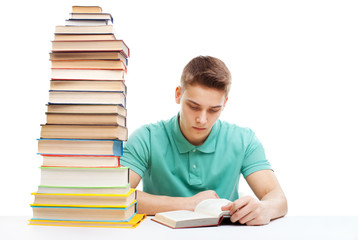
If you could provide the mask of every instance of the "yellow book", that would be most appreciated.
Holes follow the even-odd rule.
[[[43,220],[76,221],[81,221],[104,222],[108,221],[115,222],[126,222],[130,220],[136,213],[136,201],[133,201],[133,203],[126,207],[113,207],[107,206],[103,207],[97,206],[82,206],[72,205],[68,206],[48,205],[31,205],[33,212],[33,216],[32,220]]]
[[[132,219],[127,222],[114,222],[106,221],[102,222],[86,221],[70,221],[48,220],[40,220],[30,219],[29,221],[29,225],[53,226],[77,227],[88,227],[109,228],[135,228],[146,218],[146,214],[135,214]]]

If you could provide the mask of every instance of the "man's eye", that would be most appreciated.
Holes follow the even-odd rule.
[[[194,110],[199,110],[199,108],[195,106],[189,105],[190,108]]]
[[[218,112],[220,110],[216,109],[209,109],[209,112],[214,113]]]

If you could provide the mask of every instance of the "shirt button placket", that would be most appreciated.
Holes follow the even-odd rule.
[[[194,149],[190,152],[189,153],[189,158],[190,170],[189,168],[190,180],[191,184],[196,185],[201,183],[200,175],[198,171],[199,170],[198,167],[195,156],[197,151],[198,150]]]

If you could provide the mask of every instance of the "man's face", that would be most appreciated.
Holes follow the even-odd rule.
[[[192,144],[197,146],[203,144],[210,132],[214,124],[219,117],[226,104],[227,98],[224,92],[216,89],[210,88],[200,85],[196,85],[190,86],[189,84],[184,91],[181,87],[177,87],[175,96],[177,104],[181,104],[180,116],[179,123],[181,131],[187,140]]]

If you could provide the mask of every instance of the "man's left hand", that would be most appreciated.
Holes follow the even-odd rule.
[[[269,215],[268,210],[263,202],[256,199],[250,196],[245,196],[237,200],[222,207],[222,211],[230,211],[230,218],[231,222],[240,222],[241,224],[252,225],[265,225],[269,223],[271,219]]]

